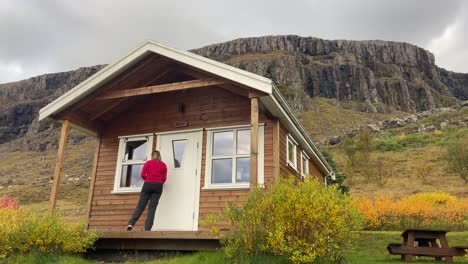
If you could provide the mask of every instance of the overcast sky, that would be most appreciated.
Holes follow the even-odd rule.
[[[433,1],[423,0],[322,0],[318,1],[270,0],[198,1],[114,0],[0,0],[0,83],[10,82],[45,73],[71,70],[83,66],[111,63],[128,52],[148,38],[182,49],[190,49],[242,37],[285,34],[293,34],[330,39],[347,39],[360,40],[377,39],[409,42],[430,50],[436,56],[436,64],[449,70],[468,73],[468,1],[446,0]]]

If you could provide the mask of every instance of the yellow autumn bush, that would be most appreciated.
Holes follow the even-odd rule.
[[[282,256],[294,263],[308,263],[319,259],[336,263],[353,238],[353,230],[358,228],[359,218],[355,210],[349,207],[349,197],[341,193],[334,187],[325,188],[323,184],[314,179],[297,182],[291,177],[287,179],[282,179],[267,191],[259,189],[251,193],[242,208],[230,203],[225,212],[225,218],[229,220],[234,227],[223,236],[222,241],[225,246],[225,253],[228,258],[240,258],[244,256],[255,256],[266,254]]]
[[[436,192],[432,193],[422,193],[413,195],[397,200],[384,196],[378,197],[374,200],[364,197],[352,200],[352,207],[356,209],[362,216],[364,228],[368,230],[399,230],[413,228],[443,229],[464,231],[468,230],[468,199],[459,199],[446,193]]]
[[[79,224],[71,225],[64,221],[58,214],[42,213],[33,212],[29,210],[20,208],[15,208],[11,206],[0,208],[0,259],[5,258],[15,252],[27,252],[31,250],[37,250],[44,253],[59,252],[83,252],[88,248],[92,247],[97,238],[97,233],[92,231],[85,231],[85,224]]]

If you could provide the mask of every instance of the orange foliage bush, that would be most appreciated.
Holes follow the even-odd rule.
[[[381,196],[373,200],[366,197],[358,198],[353,200],[352,205],[361,215],[363,220],[364,228],[368,230],[399,230],[411,228],[443,229],[464,231],[468,230],[468,198],[460,199],[445,193],[438,193],[422,193],[409,196],[399,200],[395,200],[389,197]]]

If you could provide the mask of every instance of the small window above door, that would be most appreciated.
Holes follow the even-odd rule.
[[[181,168],[186,147],[187,140],[185,139],[181,139],[183,140],[172,140],[173,152],[174,168]]]

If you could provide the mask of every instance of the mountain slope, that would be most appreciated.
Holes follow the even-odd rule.
[[[37,122],[38,113],[41,108],[83,81],[102,68],[102,66],[94,66],[90,67],[84,67],[73,71],[40,75],[39,76],[16,82],[0,84],[0,144],[5,143],[23,136],[28,133],[31,134],[36,134],[46,130],[55,128],[50,122]],[[52,145],[46,144],[42,146],[31,146],[32,149],[49,149]]]

